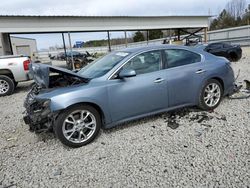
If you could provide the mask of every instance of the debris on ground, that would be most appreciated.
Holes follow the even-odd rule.
[[[250,81],[248,80],[244,80],[245,85],[245,89],[241,89],[243,88],[243,84],[237,85],[236,86],[233,94],[228,97],[230,99],[246,99],[250,98]]]
[[[169,117],[167,123],[169,128],[170,127],[172,129],[177,129],[179,127],[179,123],[177,123],[176,119],[176,115],[173,115]]]
[[[16,141],[18,139],[15,137],[11,137],[6,139],[8,141]]]
[[[196,121],[197,119],[197,123],[202,123],[203,121],[207,121],[213,118],[212,116],[207,114],[206,112],[201,112],[203,113],[199,113],[195,114],[189,118],[191,121]]]
[[[53,174],[55,176],[60,176],[62,174],[62,170],[63,169],[59,168],[56,170],[55,171]]]
[[[181,109],[167,113],[164,117],[166,123],[167,121],[167,126],[171,128],[172,129],[177,129],[180,125],[177,121],[181,118],[182,118],[189,114],[190,112],[190,110],[186,108],[182,108],[184,109]]]

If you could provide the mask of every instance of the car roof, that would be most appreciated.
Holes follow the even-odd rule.
[[[184,49],[192,51],[196,51],[196,52],[198,51],[194,48],[186,46],[178,45],[160,44],[162,45],[151,45],[140,47],[127,48],[120,50],[116,50],[118,51],[132,53],[137,53],[149,50],[153,50],[170,49]]]
[[[224,44],[231,44],[227,42],[215,42],[213,43],[209,43],[209,45],[216,45],[221,44],[219,45]]]

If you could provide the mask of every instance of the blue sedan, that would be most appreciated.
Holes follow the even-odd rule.
[[[128,49],[113,52],[99,59],[88,65],[77,73],[65,69],[39,64],[32,64],[30,67],[30,72],[33,77],[35,82],[25,101],[26,114],[24,120],[29,126],[31,130],[37,133],[50,130],[53,131],[63,144],[72,147],[79,147],[90,143],[98,134],[100,128],[110,128],[122,123],[151,115],[189,106],[197,106],[204,110],[211,110],[217,107],[220,103],[223,97],[232,93],[234,88],[234,74],[229,61],[222,57],[218,57],[198,49],[180,46],[176,46],[160,45]]]

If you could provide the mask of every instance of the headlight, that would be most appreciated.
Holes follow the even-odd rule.
[[[42,102],[42,107],[47,108],[50,106],[50,101],[51,103],[50,99],[48,99]]]

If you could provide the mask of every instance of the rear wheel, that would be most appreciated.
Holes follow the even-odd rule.
[[[11,95],[14,91],[15,85],[13,80],[7,76],[3,75],[0,75],[0,96],[2,96]]]
[[[230,60],[234,62],[236,62],[238,59],[238,57],[236,53],[232,52],[231,54],[230,52]]]
[[[202,90],[199,97],[199,107],[204,110],[211,110],[216,108],[220,103],[223,96],[223,90],[222,86],[219,81],[215,80],[216,79],[212,79],[207,81]]]
[[[78,105],[70,108],[66,110],[62,113],[60,114],[55,123],[55,127],[54,129],[57,136],[62,143],[70,147],[80,147],[85,145],[93,141],[98,134],[100,130],[101,124],[101,120],[100,115],[96,109],[91,106],[87,105]]]

